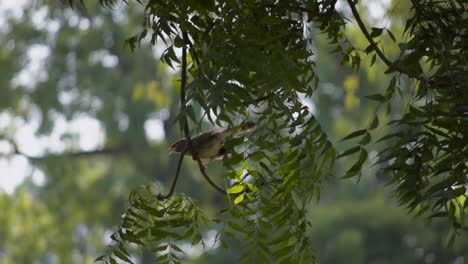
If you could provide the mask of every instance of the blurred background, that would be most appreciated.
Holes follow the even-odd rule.
[[[177,156],[168,156],[167,147],[182,135],[173,121],[178,109],[178,95],[176,88],[177,71],[159,62],[160,47],[150,47],[146,40],[132,53],[124,44],[125,39],[139,32],[143,8],[137,5],[122,6],[106,9],[93,2],[85,10],[78,5],[73,10],[59,1],[1,0],[0,5],[0,263],[11,264],[90,263],[103,252],[128,203],[128,194],[138,186],[154,184],[166,190],[175,171]],[[444,223],[428,222],[411,214],[392,199],[391,189],[385,187],[386,175],[380,175],[374,167],[367,166],[358,182],[337,178],[353,160],[344,160],[337,164],[336,171],[321,191],[321,199],[310,206],[309,215],[312,226],[309,231],[320,263],[468,263],[468,241],[462,237],[448,248],[445,235],[448,230]],[[314,97],[304,99],[335,143],[351,131],[367,126],[375,110],[375,104],[363,97],[384,90],[390,81],[383,73],[386,67],[377,63],[370,69],[370,58],[363,58],[359,73],[342,64],[340,55],[332,53],[326,39],[318,31],[313,34],[317,52],[317,68],[321,81]],[[186,158],[176,191],[185,193],[196,199],[209,217],[225,206],[223,200],[199,175],[196,163]],[[362,0],[361,10],[370,25],[389,27],[397,38],[402,34],[404,22],[408,15],[409,1]],[[198,248],[184,247],[189,254],[183,263],[236,263],[240,249],[234,245],[226,250],[209,245],[205,252]],[[352,42],[365,48],[366,41],[359,30],[350,23],[346,29]],[[209,172],[220,182],[223,169],[220,162],[214,162]],[[152,263],[149,253],[136,250],[134,254],[139,263]],[[207,227],[206,238],[210,239],[217,231]],[[349,17],[349,12],[338,2],[336,8]],[[394,105],[395,109],[405,109],[403,100]],[[337,144],[338,149],[345,149],[347,144]],[[391,55],[393,51],[390,46],[384,51]],[[384,123],[386,116],[379,119]],[[391,43],[390,39],[380,41]],[[376,145],[376,149],[386,146]]]

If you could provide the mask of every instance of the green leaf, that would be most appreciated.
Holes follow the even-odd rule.
[[[354,176],[358,174],[360,171],[362,167],[362,166],[367,159],[368,155],[367,151],[363,148],[362,147],[358,147],[360,151],[360,155],[359,159],[346,173],[342,178],[349,178]]]
[[[174,46],[178,48],[180,48],[184,46],[185,46],[185,44],[182,38],[178,35],[177,35],[174,40]]]
[[[240,226],[240,225],[233,221],[229,221],[228,224],[233,230],[243,233],[241,232],[245,232],[245,229]]]
[[[251,160],[256,162],[260,160],[265,158],[266,156],[262,151],[258,151],[254,153],[255,154],[249,156],[249,160],[250,158]]]
[[[377,115],[375,115],[369,127],[369,130],[372,130],[378,127],[379,123],[379,120]]]
[[[269,166],[265,163],[260,161],[259,163],[262,168],[269,174],[272,175],[273,173]]]
[[[374,48],[372,44],[368,45],[364,51],[367,55],[368,54],[374,50]]]
[[[375,63],[377,55],[375,54],[373,54],[370,65],[371,66]]]
[[[229,164],[236,165],[240,163],[240,162],[244,160],[244,157],[241,155],[237,153],[232,153],[231,158],[227,161],[229,161]]]
[[[348,170],[345,174],[345,175],[341,177],[341,179],[345,179],[354,177],[355,176],[359,173],[359,170],[356,170],[351,168],[351,169]]]
[[[349,149],[341,154],[337,156],[337,159],[353,154],[359,151],[361,148],[360,146],[356,146],[354,147]]]
[[[168,258],[168,254],[163,254],[165,255],[161,255],[155,259],[155,263],[167,263],[166,261]]]
[[[366,149],[365,148],[361,148],[360,156],[358,161],[360,164],[361,167],[367,159],[368,157],[368,153]]]
[[[131,259],[127,256],[121,251],[114,249],[116,250],[113,250],[114,255],[120,259],[128,263],[135,264],[130,260]]]
[[[389,74],[397,71],[396,66],[395,68],[392,64],[387,70],[386,69],[384,73],[386,74]],[[397,63],[402,63],[398,61],[396,63],[395,61],[395,65]]]
[[[118,264],[118,263],[113,257],[109,257],[109,260],[111,264]]]
[[[102,255],[98,257],[93,261],[95,262],[102,261],[108,256],[104,255]]]
[[[440,211],[442,212],[438,212],[434,213],[428,217],[427,217],[428,219],[433,218],[443,217],[447,217],[448,215],[448,213],[444,211]]]
[[[198,244],[202,239],[202,237],[200,233],[196,233],[193,237],[191,241],[191,244],[194,245]]]
[[[144,245],[144,243],[136,236],[129,230],[128,230],[124,232],[120,232],[122,239],[126,241],[136,243],[134,244]]]
[[[138,38],[138,42],[142,42],[140,41],[145,38],[147,34],[147,29],[145,29],[139,34]]]
[[[427,115],[427,113],[422,110],[421,109],[410,105],[410,112],[414,114],[415,116],[420,117],[426,117]]]
[[[365,97],[371,100],[382,102],[386,99],[385,98],[383,95],[379,94],[375,94],[366,96]]]
[[[388,134],[384,136],[378,140],[377,139],[376,143],[380,142],[393,138],[401,138],[403,136],[402,132],[395,132],[397,133]]]
[[[338,142],[340,142],[354,138],[362,135],[366,133],[368,131],[365,129],[360,129],[362,130],[358,130],[353,132],[346,136],[342,139]]]
[[[391,39],[392,39],[392,41],[396,43],[396,39],[394,35],[390,30],[386,29],[386,31]]]
[[[395,75],[391,80],[388,87],[387,88],[387,92],[386,90],[387,95],[386,98],[387,100],[390,99],[391,96],[394,92],[396,85],[397,79]]]
[[[370,34],[372,38],[373,38],[377,37],[381,35],[383,31],[383,28],[379,28],[373,27],[372,27],[371,31],[372,30]]]
[[[192,105],[187,105],[185,109],[186,109],[186,112],[189,117],[192,121],[196,122],[198,121],[196,117],[194,109],[193,109]]]
[[[359,141],[359,144],[364,145],[368,145],[366,144],[370,143],[371,139],[371,137],[370,133],[366,133],[363,138]]]
[[[284,246],[280,246],[280,248],[274,252],[274,256],[277,257],[287,256],[287,254],[290,254],[294,247],[294,245],[292,245],[284,244]]]
[[[164,251],[167,249],[168,245],[166,243],[165,245],[159,246],[153,249],[153,252],[157,252]]]
[[[176,251],[180,253],[184,253],[184,251],[174,244],[170,244],[171,250],[172,248],[175,252]]]

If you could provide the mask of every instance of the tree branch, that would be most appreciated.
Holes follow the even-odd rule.
[[[11,144],[13,151],[11,154],[5,154],[7,155],[11,155],[13,154],[20,155],[28,159],[37,161],[46,159],[59,157],[72,158],[89,157],[101,155],[118,155],[127,153],[129,149],[127,145],[123,145],[98,149],[87,151],[80,151],[68,152],[48,154],[41,156],[32,156],[21,151],[16,143],[13,139],[9,138],[2,138]]]
[[[157,197],[158,200],[164,200],[170,197],[173,193],[175,189],[180,173],[180,171],[183,159],[188,149],[188,144],[186,144],[186,145],[179,157],[178,163],[175,176],[173,181],[171,185],[170,192],[165,195],[159,194]]]
[[[409,76],[410,77],[422,81],[426,79],[419,76],[416,76],[399,65],[397,65],[389,60],[383,53],[379,48],[371,36],[364,24],[357,10],[355,5],[352,0],[347,0],[347,1],[356,20],[359,27],[368,41],[372,47],[373,49],[381,59],[390,69],[394,69]]]
[[[175,176],[171,185],[169,193],[165,195],[160,194],[156,197],[160,200],[168,199],[173,193],[175,189],[178,180],[183,159],[188,149],[191,148],[191,141],[186,114],[185,90],[186,86],[186,74],[187,68],[186,49],[185,45],[182,49],[181,82],[181,88],[180,99],[182,116],[184,124],[183,123],[183,128],[186,139],[186,144],[182,153],[180,154],[178,163]]]

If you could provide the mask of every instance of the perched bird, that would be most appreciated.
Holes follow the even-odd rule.
[[[207,160],[204,165],[203,170],[206,170],[209,163],[214,160],[223,158],[226,151],[224,147],[225,142],[228,141],[241,132],[246,132],[255,129],[256,124],[252,122],[248,122],[240,126],[221,130],[212,130],[201,133],[191,138],[191,146],[187,146],[186,155],[191,155],[194,160],[198,158]],[[185,138],[173,143],[169,149],[170,153],[182,153],[185,149],[187,141]]]

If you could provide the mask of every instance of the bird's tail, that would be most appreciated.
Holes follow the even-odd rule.
[[[251,131],[255,129],[256,128],[256,124],[253,122],[249,121],[241,125],[231,128],[226,129],[223,133],[227,138],[230,137],[232,137],[238,134]]]

